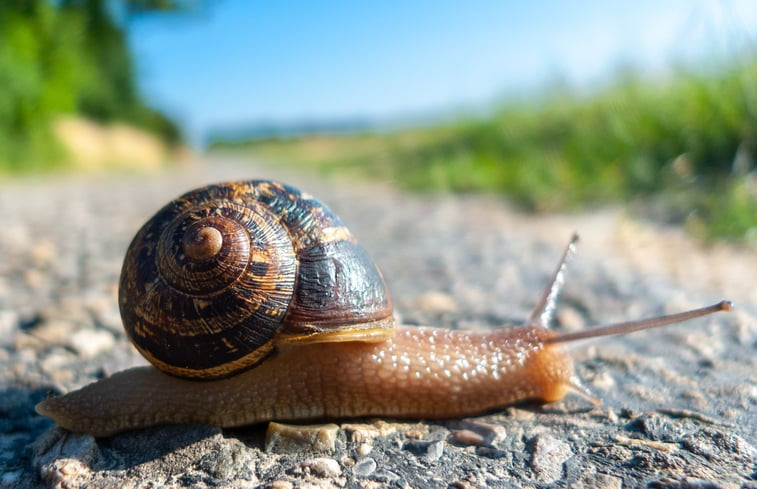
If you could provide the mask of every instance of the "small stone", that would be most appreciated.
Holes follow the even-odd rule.
[[[674,488],[697,489],[712,489],[731,488],[736,489],[737,487],[744,488],[752,487],[754,486],[738,485],[727,485],[720,481],[711,481],[693,477],[684,477],[680,479],[677,479],[669,477],[665,477],[649,484],[649,487],[663,489]]]
[[[301,465],[310,469],[314,473],[322,477],[327,477],[332,478],[341,475],[342,470],[338,462],[334,459],[323,457],[305,460]]]
[[[591,381],[593,387],[601,389],[605,391],[609,391],[616,387],[616,383],[615,380],[609,372],[601,372],[594,377]]]
[[[704,428],[683,438],[682,443],[684,449],[710,460],[718,460],[723,457],[730,456],[747,463],[752,462],[757,458],[757,448],[753,446],[743,438],[735,434],[725,432],[708,428]]]
[[[19,322],[19,318],[17,314],[13,311],[9,310],[0,310],[0,341],[4,342],[10,339],[12,335],[15,331]]]
[[[532,454],[530,464],[535,474],[538,481],[548,483],[556,481],[562,477],[563,471],[563,463],[574,454],[571,451],[569,444],[550,435],[537,435],[530,440],[527,446]]]
[[[29,255],[32,260],[33,265],[41,268],[46,266],[52,262],[56,256],[56,249],[54,243],[47,239],[41,239],[36,241],[32,247]]]
[[[616,477],[606,474],[597,472],[593,469],[587,469],[582,473],[577,481],[570,485],[570,489],[592,489],[596,488],[611,489],[621,489],[623,486],[623,482],[621,478]]]
[[[370,454],[373,449],[373,445],[372,445],[368,443],[361,443],[358,447],[356,451],[357,451],[358,455],[365,456],[369,454]]]
[[[90,294],[86,301],[86,307],[94,319],[97,325],[115,333],[120,334],[123,330],[122,321],[115,298],[108,294],[99,292]]]
[[[565,331],[576,331],[584,329],[586,326],[585,320],[580,312],[574,308],[568,305],[564,305],[557,309],[556,314],[558,321]]]
[[[485,444],[483,436],[471,430],[465,429],[460,430],[452,430],[452,437],[455,442],[459,444],[470,446],[481,446]]]
[[[377,481],[385,483],[390,483],[398,481],[401,477],[400,475],[394,472],[386,470],[378,471],[373,474],[372,478]]]
[[[108,331],[92,329],[84,329],[74,332],[69,339],[69,343],[75,351],[85,358],[91,358],[99,354],[112,348],[115,342],[113,335]]]
[[[472,489],[475,487],[471,482],[463,480],[459,480],[452,482],[449,487],[455,489]]]
[[[19,223],[4,225],[2,236],[3,243],[7,245],[8,248],[18,250],[23,250],[27,249],[31,241],[31,231],[25,224]]]
[[[403,444],[403,448],[418,456],[422,456],[426,461],[436,461],[443,455],[445,442],[442,440],[435,441],[413,440],[409,440]]]
[[[535,418],[535,414],[533,412],[523,409],[515,407],[510,407],[506,409],[507,414],[515,420],[522,421],[526,421],[531,420]]]
[[[294,485],[292,482],[284,480],[276,480],[271,483],[271,489],[293,489]]]
[[[60,430],[51,430],[38,439],[33,447],[35,463],[39,468],[40,477],[51,486],[62,487],[80,487],[82,483],[91,473],[90,467],[96,463],[101,457],[100,451],[94,438],[88,435],[80,435],[65,433]]]
[[[613,423],[617,423],[619,421],[619,417],[618,416],[615,412],[611,410],[607,410],[606,413],[608,420]]]
[[[404,432],[405,437],[409,439],[421,440],[429,434],[429,427],[417,425],[409,429]]]
[[[391,423],[381,420],[377,420],[370,425],[375,428],[378,432],[380,437],[386,437],[397,432],[397,426],[395,423]]]
[[[377,464],[373,458],[367,457],[360,460],[352,467],[352,472],[356,475],[361,477],[365,477],[370,475],[376,471]]]
[[[24,281],[26,285],[30,288],[35,290],[40,289],[49,282],[50,279],[46,277],[46,275],[37,270],[33,269],[29,269],[24,272]]]
[[[62,319],[50,319],[43,322],[32,329],[31,333],[33,337],[49,344],[59,345],[63,345],[67,344],[76,326],[70,321]]]
[[[499,459],[507,457],[508,453],[507,451],[491,447],[485,446],[480,446],[476,448],[476,453],[477,455],[493,459]]]
[[[432,442],[429,446],[427,450],[425,458],[429,461],[435,461],[441,458],[444,452],[445,442],[442,440],[437,440],[439,441]]]
[[[73,378],[73,372],[68,368],[72,362],[73,356],[70,352],[58,347],[51,350],[49,354],[45,355],[40,362],[40,368],[59,384],[63,384],[69,381]]]
[[[475,421],[463,420],[454,424],[460,428],[452,431],[453,440],[462,445],[475,446],[492,446],[499,441],[506,437],[506,430],[502,426],[494,424]]]
[[[342,427],[347,433],[351,442],[362,443],[369,442],[379,435],[379,431],[370,425],[364,424],[343,424]]]
[[[453,313],[459,311],[459,306],[453,297],[447,294],[437,291],[430,291],[419,295],[415,302],[416,308],[420,310],[437,313]]]
[[[335,443],[339,428],[336,424],[313,425],[289,425],[270,421],[266,434],[265,447],[266,452],[288,453],[311,452],[315,451],[332,453],[335,449]]]

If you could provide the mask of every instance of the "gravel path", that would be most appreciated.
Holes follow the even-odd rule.
[[[217,159],[152,176],[62,177],[0,182],[0,209],[3,218],[0,251],[0,487],[144,487],[463,487],[757,487],[757,286],[757,253],[727,245],[703,248],[678,230],[638,222],[620,210],[602,210],[591,214],[539,217],[521,215],[494,197],[413,197],[382,186],[335,180],[327,182],[246,162]],[[737,310],[682,325],[602,341],[574,350],[578,374],[603,404],[597,409],[575,395],[553,405],[512,407],[480,418],[435,422],[378,420],[340,421],[316,430],[330,442],[320,448],[291,442],[287,427],[272,428],[268,445],[264,442],[265,426],[234,431],[203,427],[164,427],[103,439],[61,433],[32,409],[49,392],[65,392],[127,367],[145,363],[122,334],[116,302],[116,284],[125,248],[139,226],[164,203],[188,189],[218,180],[263,177],[284,180],[320,197],[345,220],[382,269],[393,295],[398,317],[405,323],[472,329],[492,328],[524,319],[528,314],[573,230],[583,237],[558,309],[558,328],[571,329],[697,307],[728,298],[736,302]]]

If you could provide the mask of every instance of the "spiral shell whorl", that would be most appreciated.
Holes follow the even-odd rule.
[[[127,333],[146,358],[163,370],[184,377],[212,378],[225,376],[258,362],[272,347],[271,339],[278,330],[291,302],[295,283],[296,259],[289,235],[272,210],[253,199],[252,189],[240,183],[207,187],[188,193],[164,207],[140,230],[127,253],[122,274],[119,298],[122,316]]]
[[[382,277],[365,252],[335,215],[321,203],[286,185],[268,181],[247,181],[208,186],[188,193],[168,204],[147,222],[137,234],[127,252],[120,281],[119,304],[126,332],[139,351],[158,368],[174,375],[193,378],[215,378],[228,376],[258,363],[273,349],[276,335],[299,338],[327,333],[334,337],[345,326],[377,330],[393,327],[391,304]]]

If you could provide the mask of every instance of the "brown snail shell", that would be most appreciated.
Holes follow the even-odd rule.
[[[335,214],[319,201],[290,186],[264,179],[212,185],[191,191],[166,205],[141,228],[128,249],[120,278],[119,306],[126,332],[139,351],[158,368],[173,375],[192,378],[216,378],[230,376],[261,361],[279,341],[318,342],[355,340],[376,341],[392,336],[394,327],[390,297],[381,274],[365,251]]]

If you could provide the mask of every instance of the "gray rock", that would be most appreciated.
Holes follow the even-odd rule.
[[[338,462],[331,458],[321,457],[319,458],[309,459],[302,462],[301,466],[306,468],[318,476],[323,477],[333,478],[341,475],[342,470]]]
[[[377,463],[374,459],[369,457],[366,457],[356,462],[352,469],[352,473],[360,477],[365,477],[369,476],[375,472],[377,467]]]
[[[573,455],[569,444],[561,440],[549,435],[537,435],[528,442],[528,450],[531,455],[530,462],[530,466],[534,473],[537,481],[547,483],[556,481],[562,478],[564,462]]]
[[[409,440],[403,444],[403,449],[423,458],[426,462],[433,462],[441,458],[444,452],[445,442],[442,440],[433,441],[419,440]]]
[[[83,358],[92,358],[103,352],[110,350],[114,344],[114,339],[112,334],[107,331],[87,328],[79,330],[72,334],[69,339],[70,346]]]
[[[568,487],[571,489],[620,489],[623,487],[623,483],[622,479],[608,474],[596,472],[593,466],[583,470],[578,480],[569,484]]]

